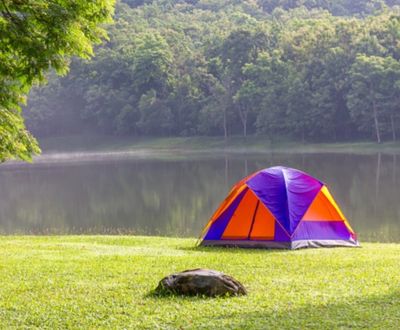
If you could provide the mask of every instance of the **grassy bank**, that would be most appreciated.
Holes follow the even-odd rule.
[[[44,152],[67,151],[122,151],[149,150],[160,151],[164,150],[182,151],[211,152],[215,151],[238,152],[278,152],[282,151],[287,152],[335,152],[358,153],[373,153],[377,152],[392,153],[400,153],[400,143],[387,142],[380,144],[369,142],[329,143],[304,143],[284,141],[279,141],[271,142],[267,137],[251,136],[246,138],[240,137],[231,137],[226,141],[221,137],[194,137],[154,138],[126,138],[106,136],[82,135],[38,139]]]
[[[295,251],[282,251],[194,248],[194,240],[149,237],[82,236],[37,237],[0,237],[0,324],[5,328],[21,327],[60,328],[74,328],[195,329],[199,328],[214,329],[297,329],[312,328],[316,329],[357,328],[397,329],[400,322],[400,271],[400,244],[365,244],[359,249],[315,249]],[[205,267],[223,271],[239,279],[248,289],[250,295],[243,297],[209,299],[173,297],[156,297],[149,294],[163,276],[173,272],[196,267]]]

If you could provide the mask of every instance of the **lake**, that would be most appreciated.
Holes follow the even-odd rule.
[[[290,154],[282,153],[249,155],[237,154],[211,155],[207,154],[134,154],[62,155],[40,157],[34,164],[8,163],[0,165],[0,234],[129,234],[160,235],[187,237],[198,236],[211,215],[236,181],[258,169],[278,165],[293,167],[306,171],[326,183],[361,241],[400,242],[400,156],[382,154],[362,155],[331,153]]]

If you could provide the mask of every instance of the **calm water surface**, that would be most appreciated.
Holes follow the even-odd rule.
[[[127,157],[109,157],[93,160],[77,161],[47,162],[43,160],[33,164],[0,164],[0,234],[15,234],[118,233],[178,236],[198,236],[202,228],[234,183],[246,175],[263,168],[278,165],[294,167],[308,172],[326,183],[362,241],[400,242],[400,156],[379,154],[373,155],[327,154],[281,154],[183,156],[176,158],[138,157],[134,155]]]

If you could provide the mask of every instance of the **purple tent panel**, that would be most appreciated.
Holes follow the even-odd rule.
[[[219,240],[222,236],[223,233],[225,229],[232,217],[234,213],[241,201],[248,189],[246,188],[241,192],[231,204],[214,222],[209,229],[205,237],[204,236],[204,240]]]
[[[347,240],[351,239],[351,235],[344,222],[342,221],[302,221],[299,226],[292,238],[293,241],[298,240]]]
[[[294,232],[308,208],[324,184],[299,170],[282,167],[273,167],[262,171],[249,179],[246,183],[249,187],[268,208],[276,218],[283,226],[290,235]]]

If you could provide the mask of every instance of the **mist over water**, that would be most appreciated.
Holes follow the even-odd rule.
[[[294,167],[305,171],[325,182],[362,241],[400,242],[400,205],[398,196],[400,192],[400,155],[364,155],[316,153],[312,154],[265,154],[251,155],[231,154],[218,156],[205,154],[191,155],[156,155],[149,153],[120,154],[74,155],[43,156],[34,164],[7,164],[0,167],[0,232],[6,234],[134,234],[197,237],[209,218],[235,182],[254,171],[267,167],[279,165]]]

